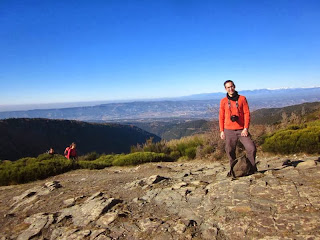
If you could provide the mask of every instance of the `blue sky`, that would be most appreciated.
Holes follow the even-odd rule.
[[[227,79],[235,80],[238,90],[248,90],[266,88],[299,87],[320,86],[320,2],[316,0],[242,0],[211,1],[199,0],[138,0],[134,1],[112,0],[97,1],[68,0],[64,1],[50,0],[32,1],[0,0],[0,105],[133,99],[168,97],[224,91],[223,82]]]

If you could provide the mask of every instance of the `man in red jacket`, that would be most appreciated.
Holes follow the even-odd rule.
[[[220,101],[219,119],[220,135],[221,139],[225,140],[225,149],[230,162],[230,167],[236,158],[236,144],[239,139],[243,145],[246,149],[247,157],[250,161],[253,167],[253,171],[257,171],[255,160],[256,154],[256,149],[255,145],[251,139],[248,131],[250,122],[250,113],[248,103],[245,97],[241,95],[240,96],[236,90],[235,92],[235,85],[232,80],[228,80],[224,82],[224,86],[227,92],[226,97]]]

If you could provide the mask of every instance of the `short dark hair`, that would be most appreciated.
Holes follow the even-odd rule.
[[[231,84],[232,82],[233,86],[235,86],[234,82],[231,80],[226,80],[224,83],[224,88],[226,84],[230,82]]]

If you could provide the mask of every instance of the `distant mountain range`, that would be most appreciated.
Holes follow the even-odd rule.
[[[184,97],[174,98],[167,100],[140,101],[102,104],[94,106],[78,107],[51,109],[39,109],[24,111],[14,111],[0,112],[0,119],[15,118],[38,118],[61,119],[88,121],[120,121],[124,120],[153,119],[173,118],[186,119],[202,119],[217,118],[219,109],[219,103],[221,98],[225,96],[225,93],[212,93],[210,94],[201,94]],[[239,91],[239,94],[247,97],[251,111],[263,108],[283,107],[308,102],[315,102],[320,101],[320,87],[312,88],[299,88],[271,90],[265,89],[245,91]]]
[[[126,153],[130,152],[130,146],[145,143],[148,138],[153,137],[154,142],[160,141],[159,137],[134,126],[115,124],[103,124],[89,123],[77,121],[41,119],[27,119],[22,118],[18,119],[14,119],[0,120],[0,160],[16,160],[23,157],[34,157],[45,152],[52,146],[57,153],[63,154],[64,149],[73,142],[76,142],[78,153],[81,155],[91,152],[104,153],[108,154],[115,153]]]

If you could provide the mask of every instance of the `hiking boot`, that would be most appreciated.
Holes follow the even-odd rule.
[[[230,170],[227,174],[227,177],[232,177],[231,171]]]

